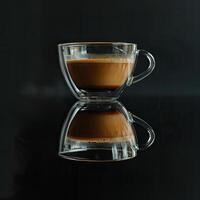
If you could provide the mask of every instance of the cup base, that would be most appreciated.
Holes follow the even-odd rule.
[[[85,97],[78,97],[77,96],[78,100],[86,102],[105,102],[114,101],[118,99],[118,97],[105,97],[93,96],[87,97],[83,96]]]

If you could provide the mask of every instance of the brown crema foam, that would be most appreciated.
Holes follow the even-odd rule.
[[[66,61],[68,69],[72,79],[78,88],[83,89],[109,89],[111,90],[119,88],[125,83],[131,73],[133,69],[134,64],[134,60],[130,58],[121,58],[108,57],[104,58],[84,59],[66,60],[68,61]]]
[[[77,113],[70,125],[68,132],[68,138],[72,140],[77,140],[81,141],[102,143],[103,142],[111,142],[122,141],[132,139],[134,139],[134,135],[135,129],[131,126],[122,113],[114,111],[108,112],[84,111],[80,111],[82,112]]]

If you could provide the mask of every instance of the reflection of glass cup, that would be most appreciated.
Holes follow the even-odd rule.
[[[64,76],[71,90],[75,97],[81,100],[109,100],[118,98],[125,87],[130,85],[141,80],[150,74],[153,70],[155,66],[155,62],[153,56],[148,52],[144,50],[138,50],[136,44],[129,43],[109,42],[81,42],[79,43],[70,43],[62,44],[58,45],[60,65]],[[136,60],[139,54],[140,53],[145,54],[147,57],[150,63],[147,69],[142,73],[138,75],[134,75],[134,71],[136,64]]]
[[[155,137],[153,129],[145,122],[143,120],[128,112],[122,104],[117,101],[112,102],[106,102],[102,103],[94,102],[90,103],[82,102],[78,102],[74,104],[69,113],[65,121],[63,126],[60,140],[59,155],[65,158],[73,160],[86,161],[100,162],[111,161],[117,161],[124,160],[132,158],[136,156],[137,150],[146,148],[150,146],[153,142]],[[136,131],[133,124],[137,124],[146,130],[149,135],[149,138],[146,144],[140,147],[139,146],[137,140]]]

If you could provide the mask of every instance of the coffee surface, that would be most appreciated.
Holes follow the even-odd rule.
[[[92,89],[107,89],[111,90],[119,88],[124,84],[131,73],[133,69],[134,63],[133,59],[127,58],[114,58],[110,57],[112,58],[106,58],[84,59],[70,60],[66,61],[68,69],[72,79],[78,88],[87,90]]]
[[[123,114],[119,112],[113,111],[109,112],[83,111],[78,113],[77,113],[70,125],[68,132],[68,136],[70,139],[90,142],[102,142],[117,141],[121,141],[134,138],[134,131],[135,131],[129,122],[128,122]]]

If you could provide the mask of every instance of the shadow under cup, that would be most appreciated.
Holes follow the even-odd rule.
[[[134,79],[133,74],[135,66],[137,56],[138,52],[136,44],[128,43],[95,42],[87,43],[81,42],[83,43],[70,43],[58,45],[61,69],[67,83],[75,97],[81,100],[106,100],[117,99],[120,95],[126,85],[131,85]],[[141,79],[148,75],[142,74],[144,75],[137,78]]]

